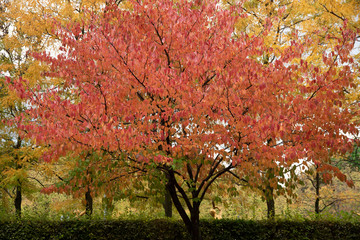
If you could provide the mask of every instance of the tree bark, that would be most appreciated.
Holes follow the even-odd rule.
[[[168,183],[166,185],[168,191],[171,197],[175,207],[180,215],[183,221],[188,232],[191,236],[191,240],[201,240],[200,228],[199,221],[199,214],[200,201],[193,201],[193,203],[190,210],[190,219],[186,212],[177,194],[176,186],[176,180],[173,172],[170,170],[167,174],[168,179]],[[188,198],[185,200],[189,200]]]
[[[272,194],[271,196],[270,196],[266,198],[267,208],[267,218],[270,219],[274,219],[275,217],[275,202]]]
[[[15,209],[15,214],[17,219],[21,219],[21,212],[22,196],[22,191],[20,183],[18,183],[20,184],[16,186],[16,193],[14,201]]]
[[[15,215],[17,219],[21,219],[21,215],[22,195],[22,189],[21,182],[18,178],[17,182],[15,200],[14,198],[15,211]],[[19,135],[17,138],[16,146],[15,144],[14,149],[20,149],[22,141],[22,140]],[[20,169],[23,167],[18,163],[19,159],[19,157],[16,153],[15,160],[16,158],[16,169]]]
[[[89,217],[91,217],[93,210],[93,197],[92,199],[90,188],[88,187],[86,194],[85,192],[85,197],[86,211],[86,215]]]
[[[171,196],[168,190],[166,189],[165,188],[165,193],[163,205],[165,213],[165,216],[169,218],[173,217],[172,216],[172,203]]]
[[[196,202],[194,203],[193,204],[193,208],[191,212],[191,225],[192,223],[191,230],[191,234],[192,240],[201,240],[200,227],[200,223],[199,218],[200,210],[199,212],[200,203]]]
[[[268,185],[264,191],[265,198],[267,206],[267,218],[270,219],[274,219],[275,217],[275,204],[274,195],[273,191],[274,189]]]
[[[315,211],[317,217],[319,213],[320,215],[320,206],[319,208],[320,202],[320,176],[318,171],[316,171],[315,182],[316,182],[315,185],[316,196],[315,203]]]

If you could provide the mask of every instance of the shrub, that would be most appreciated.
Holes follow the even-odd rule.
[[[0,239],[46,239],[57,240],[61,239],[88,240],[116,239],[133,240],[145,239],[150,240],[173,240],[190,239],[185,227],[181,221],[177,221],[165,219],[160,219],[156,220],[122,220],[110,221],[92,220],[50,221],[0,221]],[[265,221],[231,220],[224,219],[222,220],[207,220],[201,222],[202,236],[204,240],[261,239],[342,239],[360,239],[360,223],[349,222],[319,221]]]

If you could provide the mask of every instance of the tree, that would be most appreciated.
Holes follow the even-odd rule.
[[[301,205],[302,207],[301,212],[307,214],[314,213],[310,215],[316,218],[320,218],[324,212],[333,214],[352,213],[359,207],[354,203],[358,197],[358,192],[354,183],[355,181],[351,173],[349,173],[349,169],[341,168],[339,171],[337,164],[333,164],[339,160],[333,158],[331,163],[324,163],[317,161],[309,166],[304,172],[303,170],[299,176],[303,181],[305,183],[299,188],[298,195],[294,207],[299,210]]]
[[[317,217],[322,211],[323,211],[330,206],[336,203],[336,202],[340,200],[335,198],[328,202],[323,201],[323,206],[324,207],[320,208],[320,200],[324,200],[320,195],[320,193],[321,185],[325,184],[329,184],[335,176],[342,182],[346,182],[346,184],[350,187],[354,186],[353,182],[351,180],[347,180],[347,178],[345,174],[341,173],[339,169],[329,164],[322,164],[318,162],[316,162],[314,167],[313,168],[313,169],[308,170],[308,178],[310,181],[315,190],[315,199],[314,210]]]
[[[233,172],[232,173],[236,178],[235,184],[254,190],[257,190],[261,194],[262,200],[266,202],[267,212],[267,219],[274,219],[276,214],[275,213],[275,201],[276,197],[281,196],[285,196],[288,202],[291,202],[291,199],[296,197],[296,194],[292,191],[296,188],[296,184],[302,181],[298,179],[298,175],[297,171],[301,168],[302,164],[294,164],[286,169],[282,166],[275,165],[275,168],[271,167],[264,167],[265,170],[259,170],[259,174],[248,174],[241,178]]]
[[[34,59],[30,53],[47,50],[56,51],[56,44],[57,35],[51,34],[53,27],[52,21],[48,19],[55,19],[65,25],[67,21],[81,21],[84,11],[90,7],[93,11],[101,11],[101,6],[106,4],[104,0],[91,0],[71,1],[53,0],[46,4],[42,1],[25,1],[21,0],[17,1],[1,0],[0,5],[0,93],[1,100],[0,109],[0,117],[2,121],[0,125],[0,170],[3,177],[0,180],[1,187],[5,188],[14,187],[17,189],[15,195],[10,194],[15,200],[16,215],[20,216],[21,208],[22,191],[29,189],[34,189],[36,183],[31,183],[26,179],[34,177],[28,175],[29,170],[34,169],[34,164],[39,164],[38,157],[42,150],[35,143],[23,138],[22,132],[18,128],[15,118],[25,111],[27,104],[20,99],[14,92],[9,90],[6,82],[4,76],[10,76],[15,78],[22,77],[26,78],[32,86],[37,85],[46,88],[47,84],[52,85],[61,84],[58,79],[45,79],[41,77],[41,73],[47,69],[47,66]]]
[[[111,203],[116,192],[120,191],[128,185],[131,185],[131,181],[135,180],[134,175],[139,171],[130,169],[128,172],[126,166],[120,165],[122,161],[115,161],[107,156],[101,155],[93,151],[85,151],[85,152],[73,154],[70,153],[59,159],[55,159],[52,163],[48,165],[46,170],[53,179],[50,179],[51,184],[43,188],[40,192],[48,194],[55,192],[68,194],[76,198],[83,198],[83,201],[85,209],[84,213],[87,217],[91,217],[93,210],[93,199],[98,196],[103,196],[104,206],[107,209],[105,214],[111,214]],[[56,179],[54,181],[54,175]]]
[[[277,1],[272,0],[258,1],[260,0],[234,1],[222,1],[225,6],[231,6],[240,5],[244,12],[245,17],[239,19],[236,24],[236,33],[240,34],[245,33],[251,36],[261,35],[264,31],[268,31],[263,43],[273,49],[271,52],[264,51],[261,61],[266,64],[277,60],[292,43],[292,41],[298,41],[299,36],[303,38],[311,36],[312,44],[308,44],[305,50],[308,54],[303,54],[301,58],[294,58],[293,61],[300,64],[301,59],[312,63],[316,69],[324,74],[329,70],[330,62],[323,59],[324,52],[336,52],[336,48],[339,44],[337,39],[341,38],[342,28],[345,22],[352,30],[358,33],[352,37],[359,43],[359,31],[360,27],[359,14],[359,6],[358,1],[330,1],[326,0],[316,1],[310,1],[302,0],[298,1],[286,0]],[[359,76],[354,75],[353,87],[344,86],[343,91],[348,95],[341,104],[350,104],[354,112],[358,111],[358,104],[359,96],[355,86],[358,86]],[[352,55],[358,60],[360,55],[355,50]],[[331,69],[337,68],[337,66],[332,65]],[[272,27],[267,29],[270,22]],[[337,59],[333,58],[334,62]],[[354,114],[355,119],[357,114]]]
[[[326,209],[342,201],[348,200],[348,198],[340,198],[333,193],[331,199],[324,199],[321,193],[321,189],[322,185],[328,185],[332,182],[335,177],[341,182],[345,182],[348,187],[354,187],[354,183],[352,179],[349,180],[347,176],[343,172],[347,166],[354,169],[358,168],[358,148],[355,146],[352,153],[348,153],[343,157],[337,159],[333,158],[330,164],[322,163],[315,161],[315,164],[306,172],[307,178],[311,183],[315,190],[315,201],[314,208],[316,216],[317,216]],[[321,208],[321,199],[323,203]]]
[[[270,20],[273,25],[265,40],[265,44],[271,46],[275,49],[274,53],[275,57],[282,53],[283,49],[287,47],[294,38],[293,32],[298,32],[303,36],[313,35],[313,44],[308,49],[309,53],[306,60],[312,61],[315,65],[325,67],[322,58],[323,52],[334,48],[337,44],[337,40],[326,37],[330,34],[339,37],[342,33],[341,28],[346,21],[350,28],[355,31],[360,31],[360,21],[358,17],[360,6],[357,0],[342,1],[338,0],[328,1],[330,0],[311,1],[301,0],[297,1],[289,0],[267,0],[263,1],[255,0],[246,0],[243,4],[234,0],[232,1],[222,1],[229,5],[240,4],[247,17],[239,20],[236,25],[238,33],[245,32],[251,35],[261,34],[266,28],[266,23]],[[269,60],[272,61],[276,58],[269,55]],[[355,41],[359,41],[359,36],[357,33]],[[358,59],[359,55],[354,56]]]
[[[342,37],[338,39],[340,51],[332,53],[340,58],[336,61],[328,60],[330,64],[327,73],[320,72],[310,63],[303,59],[299,65],[292,62],[296,59],[301,59],[308,48],[310,40],[294,42],[282,52],[281,57],[266,65],[259,60],[265,51],[271,53],[272,49],[264,45],[265,32],[258,36],[234,35],[234,25],[240,16],[233,11],[241,12],[241,8],[224,9],[214,1],[208,1],[197,4],[187,1],[169,1],[154,2],[150,1],[130,1],[133,10],[123,10],[114,5],[107,5],[104,16],[91,15],[89,24],[82,26],[76,22],[69,27],[57,29],[63,44],[61,49],[64,53],[54,58],[46,54],[39,55],[38,59],[50,64],[51,70],[47,76],[63,78],[64,84],[40,92],[26,86],[26,80],[20,79],[13,84],[19,95],[30,101],[33,107],[26,113],[36,120],[22,125],[36,141],[53,146],[44,156],[48,159],[65,155],[70,151],[76,154],[89,150],[104,154],[134,169],[146,170],[151,167],[163,172],[167,180],[166,185],[175,206],[193,239],[200,239],[199,218],[200,205],[210,186],[219,178],[233,169],[239,168],[246,175],[260,174],[266,168],[274,167],[279,163],[285,167],[290,166],[301,158],[307,161],[332,152],[344,153],[352,147],[352,141],[341,133],[357,131],[354,124],[349,124],[352,113],[339,108],[337,103],[344,98],[342,87],[351,85],[352,75],[350,67],[344,64],[352,64],[347,51],[353,47],[353,33],[345,28]]]
[[[174,60],[170,59],[169,53],[166,49],[161,36],[163,26],[157,24],[155,20],[156,16],[152,16],[149,11],[154,11],[153,6],[145,6],[134,3],[137,8],[135,14],[129,14],[129,12],[109,9],[109,14],[106,19],[100,19],[101,24],[106,24],[105,28],[109,27],[114,28],[120,27],[125,28],[119,31],[110,32],[96,31],[96,28],[87,30],[89,34],[100,34],[99,38],[89,38],[85,34],[81,41],[94,39],[96,41],[92,43],[88,42],[92,46],[103,48],[97,42],[98,40],[108,42],[112,48],[110,53],[102,52],[94,62],[99,68],[103,64],[100,62],[104,59],[122,58],[121,53],[124,49],[118,50],[118,48],[126,47],[125,49],[126,54],[136,54],[133,48],[137,48],[137,44],[142,43],[143,34],[148,32],[151,36],[143,43],[143,47],[150,48],[155,53],[154,58],[149,63],[150,69],[143,69],[148,77],[137,70],[137,66],[133,66],[133,62],[127,64],[127,57],[132,61],[143,60],[137,56],[126,56],[123,61],[117,61],[115,65],[103,65],[107,69],[100,70],[107,72],[111,75],[115,74],[113,77],[122,79],[122,74],[131,74],[123,77],[129,79],[128,83],[125,81],[123,85],[116,85],[121,88],[113,93],[120,93],[120,96],[112,95],[106,85],[111,83],[103,80],[100,84],[94,82],[89,85],[85,84],[81,84],[81,88],[94,87],[107,97],[102,98],[106,102],[97,102],[104,106],[94,112],[100,111],[94,117],[100,116],[107,118],[106,114],[115,113],[105,127],[95,126],[100,122],[89,119],[83,120],[79,119],[83,124],[76,134],[72,133],[69,136],[71,141],[76,140],[72,144],[62,141],[62,143],[57,139],[58,134],[53,135],[56,139],[51,140],[46,142],[54,147],[50,154],[58,155],[71,149],[75,151],[83,151],[84,149],[95,149],[105,151],[112,155],[118,160],[120,154],[126,154],[128,161],[133,162],[136,166],[138,164],[142,165],[148,161],[152,161],[164,172],[168,179],[167,187],[179,212],[193,236],[197,238],[199,234],[199,209],[200,203],[209,185],[218,177],[233,166],[223,167],[220,163],[225,160],[218,154],[213,166],[209,169],[209,175],[201,176],[199,171],[206,166],[200,162],[206,162],[212,159],[209,151],[204,152],[199,159],[197,155],[198,150],[190,144],[194,141],[210,128],[204,123],[205,114],[201,114],[199,119],[192,119],[193,111],[202,109],[203,102],[196,104],[197,99],[188,98],[187,94],[191,91],[198,96],[205,92],[206,86],[206,82],[202,88],[196,80],[192,76],[204,77],[208,68],[203,68],[198,74],[196,69],[185,70],[181,63],[183,57],[186,64],[191,64],[194,59],[189,58],[194,49],[200,48],[198,40],[196,45],[185,46],[179,56],[175,56]],[[201,43],[205,41],[210,41],[209,45],[215,42],[209,38],[210,34],[216,34],[217,38],[222,38],[223,32],[228,31],[227,37],[231,34],[231,25],[227,24],[228,28],[221,30],[219,26],[215,26],[214,29],[208,29],[208,22],[207,17],[211,14],[216,13],[217,9],[210,7],[204,9],[204,13],[197,10],[193,10],[190,3],[182,2],[179,8],[185,13],[179,15],[171,2],[166,2],[163,9],[158,11],[165,17],[184,17],[196,13],[192,18],[192,24],[198,25],[193,29],[197,32],[188,36],[185,31],[192,31],[191,26],[177,22],[171,21],[171,28],[174,33],[177,26],[182,27],[182,34],[178,37],[174,35],[175,44],[184,44],[184,39],[189,37],[196,39],[201,37]],[[167,81],[168,89],[174,95],[166,97],[165,92],[157,90],[156,86],[160,87],[160,82],[153,81],[159,79],[156,74],[164,74],[164,71],[171,79],[184,72],[184,76],[189,75],[184,80],[188,82],[180,92],[176,93],[176,86]],[[201,185],[196,189],[188,179],[187,184],[193,196],[188,196],[175,176],[177,173],[176,167],[181,169],[185,166],[188,170],[182,174],[191,173],[193,165],[187,159],[192,159],[197,170],[190,178],[196,181],[200,181]],[[104,148],[97,144],[94,138],[87,138],[86,135],[91,136],[91,133],[105,130],[105,134],[107,126],[112,131],[119,132],[111,135],[117,139],[115,142],[101,132],[102,139],[111,144]],[[66,101],[80,102],[76,106],[82,108],[82,104],[86,102],[93,102],[90,98],[85,100],[87,94],[81,94],[71,99],[67,99]],[[177,195],[177,188],[184,198],[191,213],[191,220],[187,215]],[[204,145],[210,142],[213,146],[211,151],[215,153],[221,151],[216,149],[217,140],[213,144],[209,140],[215,137],[210,135],[209,139],[204,139],[201,148],[209,150],[209,145],[205,148]],[[123,37],[129,37],[128,42],[124,42],[125,45],[113,42],[118,37],[106,35],[111,34],[118,34],[123,33]],[[186,128],[192,128],[192,121],[195,125],[200,120],[202,130],[193,134]],[[43,111],[44,116],[36,116],[41,122],[39,126],[51,119],[48,111]],[[127,27],[134,28],[140,28],[141,32],[136,36],[130,36]],[[79,39],[81,33],[79,25],[75,25],[73,29],[75,37]],[[108,18],[116,17],[119,23],[107,25]],[[117,106],[112,106],[113,102],[108,105],[108,101],[112,101],[116,98],[123,103]],[[66,83],[60,94],[64,97],[63,93],[72,90]],[[176,107],[176,119],[171,119],[167,114],[173,112]],[[150,78],[149,82],[145,84],[138,79],[141,77]],[[165,164],[166,162],[175,163],[170,158],[178,158],[178,164]],[[171,145],[176,142],[180,145],[170,150]],[[184,128],[182,132],[174,131],[180,127]],[[151,15],[146,16],[140,13],[144,11]],[[163,68],[161,71],[154,70],[159,66]],[[40,143],[43,139],[40,135],[37,139]],[[93,53],[103,50],[98,49],[94,52],[91,48],[89,50]],[[219,19],[225,19],[225,16],[218,15]],[[214,172],[218,167],[222,170],[219,172]],[[211,59],[215,59],[220,55],[214,55]],[[130,107],[133,107],[134,112],[129,112]],[[64,116],[66,120],[64,123],[68,123],[68,117]],[[188,108],[195,103],[194,109]],[[198,24],[196,18],[202,19]],[[138,89],[133,90],[134,83]],[[124,109],[121,105],[123,104],[128,106]],[[216,52],[220,53],[224,46]],[[56,103],[51,111],[56,109]],[[132,129],[138,132],[131,133]],[[181,47],[175,45],[177,50]],[[167,29],[166,34],[171,34]],[[196,36],[202,33],[203,36]],[[173,99],[168,103],[169,98]],[[101,54],[106,54],[105,58]],[[125,63],[125,68],[121,65]],[[177,101],[176,106],[172,106]],[[92,117],[84,112],[88,117]],[[175,134],[180,134],[177,138]],[[131,49],[126,50],[127,46]],[[138,18],[139,21],[133,21]],[[200,54],[206,54],[204,51]],[[145,117],[144,121],[141,116]],[[144,146],[145,142],[148,146]],[[210,68],[213,69],[216,65]],[[134,22],[136,25],[132,26]],[[38,107],[36,111],[40,110]]]

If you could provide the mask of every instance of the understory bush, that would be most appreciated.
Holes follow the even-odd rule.
[[[161,240],[170,239],[178,240],[190,238],[182,222],[172,220],[160,219],[158,220],[127,220],[105,221],[94,220],[70,221],[0,221],[0,239],[50,239],[54,240],[61,239],[88,240],[95,239],[99,240],[104,239],[125,239],[123,240],[155,239]],[[356,239],[360,239],[360,223],[346,222],[318,221],[259,221],[237,220],[227,220],[207,220],[201,221],[201,228],[203,240],[252,239]]]

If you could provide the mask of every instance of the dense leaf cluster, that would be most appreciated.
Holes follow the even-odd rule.
[[[189,237],[185,227],[180,221],[164,220],[119,220],[117,221],[43,221],[0,222],[0,239],[84,239],[88,240],[93,239],[176,239],[188,239]],[[219,239],[223,240],[228,239],[360,239],[360,223],[321,221],[259,221],[237,220],[217,220],[215,221],[202,221],[201,226],[203,239]]]

